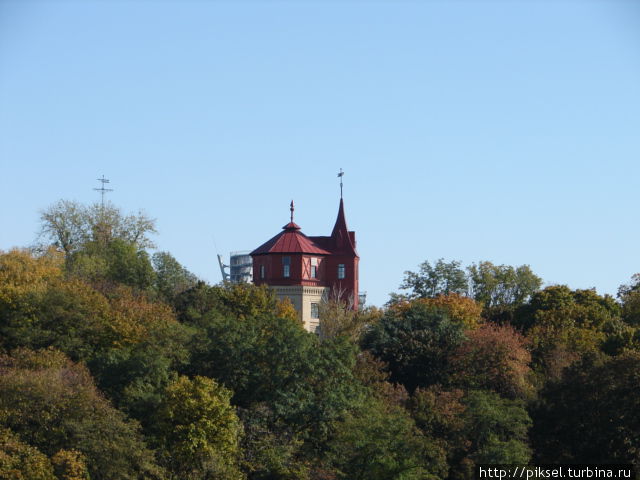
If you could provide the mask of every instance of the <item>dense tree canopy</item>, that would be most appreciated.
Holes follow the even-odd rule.
[[[34,351],[19,349],[9,356],[0,357],[0,423],[46,455],[52,456],[61,450],[77,450],[84,455],[92,479],[120,479],[157,478],[163,474],[155,464],[152,452],[148,450],[136,424],[110,405],[95,387],[88,371],[83,367],[73,363],[60,352],[53,350]]]
[[[446,383],[451,372],[449,362],[449,353],[459,346],[464,340],[464,325],[451,320],[442,310],[419,301],[415,301],[408,304],[389,309],[378,323],[372,327],[363,340],[363,346],[389,365],[392,381],[403,384],[409,391],[439,383]]]
[[[568,462],[639,463],[640,411],[637,392],[640,380],[640,277],[636,276],[613,297],[557,285],[540,289],[541,281],[526,265],[515,267],[479,262],[464,269],[459,262],[424,262],[417,273],[407,272],[402,286],[407,295],[394,294],[386,308],[352,311],[348,305],[330,301],[322,304],[319,333],[305,332],[290,301],[279,301],[270,289],[247,284],[207,284],[190,273],[168,252],[150,252],[154,222],[143,214],[124,216],[118,208],[61,201],[42,213],[41,249],[0,252],[0,478],[34,480],[241,480],[418,480],[472,480],[476,463],[505,464]]]
[[[589,356],[566,371],[559,381],[550,383],[542,390],[537,407],[533,411],[533,437],[537,460],[541,462],[640,464],[640,398],[638,394],[640,383],[640,352],[629,352],[616,357]]]

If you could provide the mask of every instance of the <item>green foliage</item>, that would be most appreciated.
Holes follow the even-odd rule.
[[[378,321],[382,314],[379,310],[374,307],[355,311],[349,306],[348,302],[334,299],[329,299],[320,303],[319,312],[319,335],[322,340],[326,340],[343,336],[355,342],[359,340],[364,330],[370,325]]]
[[[155,288],[160,298],[164,300],[170,304],[174,304],[176,297],[181,293],[195,286],[198,281],[197,277],[185,268],[168,252],[157,252],[152,257],[153,266],[155,271]]]
[[[563,369],[588,352],[605,351],[610,354],[617,354],[634,345],[634,332],[620,322],[621,307],[610,295],[600,296],[593,290],[572,290],[565,286],[552,286],[535,293],[528,304],[519,309],[514,319],[514,325],[526,331],[532,346],[533,364],[540,374],[549,378],[557,378]]]
[[[487,261],[482,261],[467,267],[466,272],[461,266],[461,262],[457,261],[446,262],[440,258],[433,267],[427,260],[421,265],[419,272],[405,271],[405,279],[399,288],[410,291],[409,298],[431,298],[441,295],[457,294],[462,295],[468,295],[484,305],[486,310],[495,314],[497,310],[516,307],[525,303],[541,286],[542,280],[533,273],[528,265],[515,267],[504,265],[496,265]],[[393,303],[402,299],[396,296]]]
[[[165,479],[180,480],[223,479],[278,480],[437,479],[470,480],[475,463],[525,464],[531,457],[528,432],[532,425],[523,402],[528,401],[534,417],[533,436],[537,462],[639,462],[637,387],[640,383],[640,275],[619,289],[620,303],[592,291],[553,286],[539,291],[541,280],[526,266],[515,267],[479,262],[463,270],[459,262],[423,263],[417,273],[407,272],[402,286],[409,295],[395,295],[386,310],[367,309],[357,313],[334,301],[322,305],[320,337],[305,332],[291,303],[277,301],[271,289],[245,284],[208,285],[196,279],[167,252],[155,253],[152,264],[146,251],[155,225],[145,215],[124,216],[116,208],[61,202],[42,213],[42,235],[57,247],[35,253],[20,249],[0,254],[0,362],[0,478],[39,480]]]
[[[152,453],[147,449],[136,425],[109,404],[96,389],[87,370],[82,366],[74,364],[60,352],[49,350],[35,352],[27,350],[17,350],[10,356],[0,357],[0,424],[18,434],[21,438],[47,455],[53,455],[62,450],[77,450],[86,457],[86,464],[93,480],[118,478],[123,480],[145,478],[161,478],[162,474],[154,462]]]
[[[640,274],[635,274],[632,278],[632,283],[620,287],[618,291],[618,296],[623,304],[622,318],[627,324],[635,328],[640,329]]]
[[[496,393],[485,391],[469,391],[464,400],[466,407],[463,417],[465,422],[465,434],[471,443],[469,455],[473,462],[487,464],[527,464],[531,457],[531,452],[528,442],[528,431],[532,423],[523,402],[500,398]]]
[[[6,428],[0,428],[0,478],[10,480],[56,480],[50,460],[39,450],[21,441],[18,436]]]
[[[105,243],[96,241],[88,242],[67,258],[68,269],[72,274],[96,283],[107,282],[126,285],[143,290],[148,289],[154,283],[155,274],[148,255],[146,251],[140,248],[135,244],[119,238],[114,238]]]
[[[532,415],[534,420],[533,437],[537,461],[544,463],[640,463],[640,397],[637,392],[640,381],[640,352],[628,352],[616,357],[589,356],[567,370],[559,381],[548,383],[540,394],[540,400]]]
[[[188,327],[177,322],[171,309],[162,303],[154,302],[124,286],[97,289],[77,278],[64,279],[60,274],[53,274],[47,259],[35,258],[24,254],[9,253],[0,256],[0,262],[6,266],[0,271],[13,279],[13,287],[5,289],[0,304],[0,345],[8,350],[20,347],[35,349],[53,347],[63,351],[74,360],[87,363],[101,388],[122,408],[146,424],[149,420],[148,410],[157,404],[164,388],[175,376],[174,371],[187,361],[187,344],[192,332]]]
[[[196,376],[192,379],[182,376],[167,386],[156,416],[157,423],[154,428],[159,442],[165,450],[163,457],[169,469],[175,477],[186,480],[193,479],[209,478],[234,480],[244,478],[238,469],[239,451],[240,422],[230,402],[231,392],[209,378]]]
[[[425,298],[434,297],[441,294],[447,295],[451,293],[456,293],[464,296],[467,292],[468,286],[468,281],[464,271],[460,266],[461,262],[457,261],[445,262],[444,259],[438,259],[433,267],[427,260],[419,266],[419,272],[406,271],[404,280],[400,288],[407,290],[411,290],[410,298]]]
[[[154,246],[148,235],[156,233],[155,222],[140,211],[137,215],[125,215],[116,207],[108,203],[103,206],[96,204],[87,206],[76,202],[65,200],[61,200],[41,212],[41,227],[40,236],[69,255],[91,242],[107,243],[115,238],[134,245],[138,250]]]
[[[445,390],[438,386],[433,386],[427,389],[417,389],[408,402],[409,410],[417,425],[426,437],[432,438],[435,445],[446,452],[449,467],[448,478],[465,479],[473,478],[473,465],[477,463],[498,464],[518,464],[527,463],[531,453],[528,443],[527,431],[532,424],[522,401],[505,399],[492,392],[473,390],[465,392],[459,389]]]
[[[445,456],[443,451],[434,447],[419,431],[406,411],[397,407],[387,407],[375,400],[368,400],[357,409],[350,412],[338,423],[330,444],[329,461],[338,472],[338,478],[353,480],[408,480],[444,477],[446,466]]]
[[[467,267],[471,295],[475,300],[484,304],[485,308],[489,308],[501,306],[516,306],[524,304],[542,285],[542,280],[532,272],[528,264],[516,267],[504,265],[496,265],[487,261],[482,261]]]
[[[461,323],[452,321],[442,310],[426,305],[418,300],[388,310],[379,322],[368,331],[363,340],[363,346],[389,365],[391,380],[403,384],[409,391],[439,383],[446,383],[450,372],[449,363],[449,353],[462,343],[464,336],[464,327]]]
[[[355,347],[349,342],[342,340],[320,343],[316,336],[308,333],[296,322],[269,314],[263,314],[257,317],[248,317],[241,320],[228,317],[216,317],[208,318],[202,334],[195,337],[194,342],[191,368],[193,373],[215,378],[234,392],[233,403],[244,408],[249,408],[252,404],[264,402],[273,410],[274,418],[285,422],[295,431],[303,431],[319,442],[323,441],[334,418],[350,404],[352,398],[358,394],[358,385],[353,380],[353,366],[355,362]]]
[[[175,301],[175,307],[179,318],[182,322],[194,325],[207,324],[207,317],[219,315],[240,320],[250,317],[254,317],[264,314],[273,314],[278,312],[278,302],[273,292],[266,286],[257,286],[245,283],[227,283],[219,285],[211,286],[199,281],[195,286],[179,294]]]
[[[276,419],[273,410],[265,403],[254,403],[248,408],[239,410],[244,430],[241,447],[244,454],[243,467],[251,480],[305,480],[310,478],[310,460],[304,451],[304,432],[295,432],[285,423]]]

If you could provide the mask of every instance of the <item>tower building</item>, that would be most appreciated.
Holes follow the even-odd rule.
[[[253,280],[256,285],[267,285],[274,290],[279,299],[287,297],[291,300],[307,331],[315,331],[319,324],[319,305],[323,298],[333,297],[346,302],[354,309],[358,309],[359,300],[358,289],[358,269],[359,257],[356,250],[355,232],[348,230],[345,216],[343,199],[341,197],[336,221],[330,236],[306,236],[293,220],[294,204],[292,200],[290,207],[290,222],[283,227],[281,232],[251,252],[253,263]]]

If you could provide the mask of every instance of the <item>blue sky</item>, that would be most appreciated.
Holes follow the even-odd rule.
[[[329,235],[338,210],[339,190],[336,174],[343,167],[347,218],[359,241],[361,287],[372,304],[381,305],[400,284],[405,270],[416,269],[423,260],[457,259],[466,264],[481,260],[514,265],[528,264],[545,282],[612,293],[640,269],[638,194],[640,174],[640,4],[633,1],[422,1],[282,2],[150,1],[0,1],[0,249],[32,244],[38,229],[38,212],[59,199],[98,202],[96,178],[104,174],[115,190],[108,198],[126,211],[143,210],[158,221],[158,248],[172,252],[187,267],[211,283],[220,281],[214,239],[220,253],[253,249],[277,233],[288,220],[290,199],[296,202],[296,221],[308,235]]]

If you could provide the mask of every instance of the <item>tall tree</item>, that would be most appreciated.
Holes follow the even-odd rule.
[[[204,478],[214,478],[222,480],[234,480],[244,478],[238,467],[239,457],[239,442],[241,427],[238,417],[230,402],[232,392],[208,378],[197,376],[192,379],[182,376],[167,386],[157,413],[154,429],[164,450],[163,458],[171,472],[178,478],[186,480],[198,480]]]
[[[391,380],[402,384],[410,391],[438,383],[445,383],[450,373],[449,358],[450,352],[460,345],[464,338],[464,326],[460,322],[452,321],[444,311],[417,300],[410,303],[389,309],[378,323],[369,330],[363,340],[363,347],[371,351],[373,355],[387,363],[391,373]]]
[[[385,406],[378,401],[372,399],[363,403],[361,407],[350,412],[337,424],[336,431],[330,442],[329,461],[338,471],[338,478],[352,480],[417,480],[427,478],[445,477],[446,463],[444,452],[434,446],[430,440],[422,435],[407,412],[402,408]]]
[[[483,303],[486,308],[502,306],[517,306],[526,302],[542,285],[542,280],[532,272],[528,264],[516,267],[504,265],[496,265],[487,261],[482,261],[467,267],[471,295],[475,300]]]
[[[541,391],[539,404],[533,410],[534,427],[532,435],[538,463],[601,463],[640,464],[640,397],[637,392],[640,381],[640,352],[627,352],[617,357],[589,356],[565,371],[560,381],[550,383]]]
[[[467,293],[468,287],[468,282],[464,271],[460,266],[462,262],[456,261],[446,262],[441,258],[432,266],[427,260],[420,265],[418,272],[406,271],[404,280],[400,287],[401,289],[410,290],[410,298],[427,298],[434,297],[440,294],[446,294],[455,293],[463,295]]]
[[[155,288],[160,297],[171,304],[173,304],[177,296],[181,293],[195,286],[198,280],[196,276],[184,267],[168,252],[155,252],[152,257],[153,266],[155,271]]]
[[[640,329],[640,274],[636,274],[632,277],[632,281],[630,284],[622,285],[618,291],[618,296],[622,302],[623,308],[622,317],[627,324]]]
[[[116,207],[108,203],[103,206],[99,204],[85,205],[75,201],[61,200],[41,212],[41,224],[40,237],[49,242],[68,254],[72,253],[88,242],[93,241],[105,242],[112,239],[117,238],[133,244],[142,249],[154,246],[149,235],[156,233],[155,221],[141,212],[134,215],[125,215]]]

